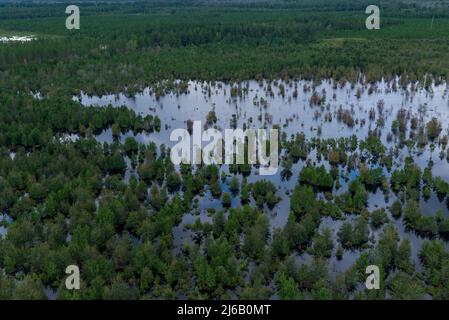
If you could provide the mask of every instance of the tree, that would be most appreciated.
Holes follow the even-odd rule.
[[[18,300],[41,300],[48,299],[44,291],[44,287],[41,281],[37,275],[27,275],[23,280],[18,283],[13,293],[13,299]]]
[[[168,199],[168,197],[166,189],[164,188],[159,189],[155,183],[151,188],[150,193],[150,202],[154,209],[159,210],[164,206]]]
[[[114,280],[115,281],[111,284],[112,285],[105,288],[104,298],[107,300],[129,300],[133,298],[133,296],[131,292],[131,289],[128,284],[119,278],[118,278]]]
[[[322,232],[322,233],[315,236],[313,242],[313,246],[311,250],[311,254],[315,256],[315,258],[330,258],[332,254],[333,246],[334,248],[332,237],[332,230],[328,228],[325,228]]]
[[[104,167],[107,172],[114,173],[119,173],[123,172],[126,168],[126,163],[122,155],[118,152],[116,151],[112,153],[112,155],[106,157]]]
[[[429,140],[433,141],[438,138],[442,130],[442,127],[440,122],[437,118],[433,117],[426,125],[427,135],[429,139]]]
[[[394,300],[422,300],[424,297],[425,291],[422,285],[419,280],[414,277],[411,278],[409,275],[404,272],[395,272],[389,282],[388,286],[390,290],[391,294],[391,298]]]
[[[414,267],[411,261],[411,254],[412,250],[411,245],[411,241],[408,239],[404,239],[398,246],[395,258],[395,265],[398,269],[410,274],[414,269]]]
[[[302,299],[302,295],[298,288],[297,284],[295,282],[291,277],[287,277],[285,274],[281,273],[279,277],[279,289],[278,294],[280,299],[283,300],[298,300]]]
[[[251,189],[250,185],[244,184],[241,191],[240,195],[241,203],[244,204],[248,203],[249,201]]]
[[[438,228],[440,234],[443,238],[448,239],[449,237],[449,219],[447,218],[441,221],[440,222]]]
[[[12,299],[15,285],[14,280],[10,277],[4,274],[3,270],[0,269],[0,299],[4,300],[8,300]]]
[[[265,215],[259,215],[254,225],[246,232],[244,242],[242,249],[246,256],[255,260],[258,261],[262,258],[265,252],[265,245],[268,238],[269,232],[269,224],[268,220]]]
[[[404,219],[409,227],[413,228],[417,226],[419,221],[421,217],[421,211],[417,202],[412,200],[411,200],[406,203],[406,206],[404,210]]]
[[[401,217],[402,213],[402,204],[400,200],[396,200],[390,207],[389,209],[392,215],[395,219],[399,219]]]
[[[308,184],[314,187],[325,189],[331,189],[333,186],[333,179],[331,175],[327,172],[324,166],[321,166],[317,168],[310,166],[306,166],[308,167],[304,167],[300,174],[299,178],[299,182],[303,184]]]
[[[360,216],[356,221],[354,227],[348,222],[344,222],[337,234],[337,236],[343,248],[359,248],[365,245],[368,240],[369,232],[367,224],[368,220],[365,216]]]
[[[369,169],[363,166],[362,166],[360,170],[360,179],[363,184],[370,190],[374,190],[379,187],[382,186],[383,180],[384,182],[383,168],[381,168]]]
[[[368,194],[361,183],[359,179],[357,179],[352,181],[349,185],[349,192],[344,193],[337,197],[336,198],[336,202],[339,207],[344,211],[350,213],[361,213],[365,209],[368,198]]]
[[[161,122],[160,118],[156,115],[154,118],[153,122],[154,124],[154,128],[156,132],[160,132],[161,126]]]
[[[210,190],[211,193],[214,198],[219,198],[221,196],[222,192],[222,190],[219,182],[217,181],[219,180],[215,180],[209,184]]]
[[[290,250],[288,241],[282,229],[276,228],[274,231],[273,235],[273,239],[271,245],[271,250],[272,254],[278,257],[282,258],[287,256]]]
[[[292,211],[299,216],[305,214],[308,210],[315,206],[316,206],[316,202],[315,195],[310,187],[298,186],[294,189],[290,201],[290,206]]]
[[[118,139],[120,137],[121,133],[121,129],[118,123],[113,123],[111,128],[112,130],[112,135],[114,139]]]
[[[237,195],[239,191],[239,181],[237,177],[233,177],[230,181],[229,183],[230,191],[231,191],[233,195]]]
[[[386,213],[385,209],[382,208],[371,212],[371,226],[375,229],[377,229],[384,224],[388,222],[388,217]]]
[[[344,254],[344,250],[342,246],[339,244],[336,251],[336,257],[338,260],[342,260]]]
[[[132,137],[127,137],[125,140],[124,146],[124,150],[127,155],[129,156],[137,154],[138,150],[138,144],[136,140]]]
[[[182,180],[181,182],[181,178],[177,172],[173,171],[174,172],[169,173],[166,180],[168,192],[173,193],[179,190],[181,186]]]
[[[244,300],[265,300],[269,299],[272,295],[272,293],[270,289],[266,287],[263,286],[260,279],[256,279],[253,283],[249,283],[245,285],[245,287],[241,290],[239,295],[239,299]]]
[[[197,285],[199,289],[204,292],[212,292],[216,287],[216,275],[212,268],[209,265],[204,257],[198,256],[194,263],[195,274],[196,272]]]
[[[272,182],[264,180],[260,180],[253,184],[251,189],[252,195],[258,206],[262,208],[266,203],[270,210],[278,203],[280,199],[276,195],[276,188]]]
[[[422,246],[419,255],[424,268],[425,282],[430,287],[430,291],[435,299],[449,299],[449,283],[447,279],[449,279],[449,254],[445,248],[443,241],[431,240],[432,241],[426,240]]]
[[[228,208],[230,207],[232,202],[231,203],[231,198],[229,194],[230,193],[224,192],[222,198],[222,203],[223,207]]]

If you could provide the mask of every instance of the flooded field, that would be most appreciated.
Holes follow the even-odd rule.
[[[37,39],[36,38],[36,37],[32,35],[28,35],[30,36],[0,36],[0,43],[21,42],[29,42]]]

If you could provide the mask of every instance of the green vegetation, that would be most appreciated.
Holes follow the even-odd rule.
[[[386,4],[382,18],[382,29],[377,33],[365,29],[365,8],[362,3],[348,5],[345,1],[336,1],[335,5],[325,6],[334,10],[329,12],[305,11],[302,7],[285,10],[273,8],[267,10],[212,7],[169,8],[132,4],[126,9],[111,5],[81,7],[83,14],[83,27],[78,31],[69,31],[64,28],[64,7],[57,6],[50,9],[30,6],[22,8],[4,6],[0,29],[6,32],[29,32],[46,35],[35,41],[20,46],[15,44],[0,47],[1,87],[10,89],[17,87],[24,91],[38,91],[45,95],[61,91],[75,94],[81,89],[88,93],[99,94],[127,90],[130,94],[151,84],[155,86],[155,94],[164,94],[165,90],[183,90],[182,85],[162,87],[155,85],[159,80],[176,79],[232,80],[300,77],[317,79],[327,77],[356,81],[362,71],[370,82],[384,77],[389,79],[399,74],[411,80],[420,79],[431,73],[435,78],[448,76],[448,14],[441,12],[436,13],[440,18],[432,20],[434,13],[420,10],[400,10]],[[60,88],[55,88],[54,83],[62,84]],[[340,4],[344,11],[336,10]]]

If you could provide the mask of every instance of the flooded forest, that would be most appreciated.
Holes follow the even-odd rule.
[[[81,1],[81,29],[65,29],[65,6],[58,4],[0,4],[0,299],[195,299],[242,300],[449,299],[449,5],[443,1],[381,1],[381,30],[366,30],[366,1],[252,1],[150,1],[123,3],[113,1],[101,6]],[[169,138],[172,131],[181,128],[191,133],[194,121],[201,121],[202,129],[279,130],[278,169],[274,175],[259,175],[259,165],[250,164],[247,156],[242,164],[173,164],[169,154],[175,143]],[[66,266],[79,265],[81,282],[79,291],[65,288]],[[379,267],[380,288],[372,291],[365,286],[367,266]]]

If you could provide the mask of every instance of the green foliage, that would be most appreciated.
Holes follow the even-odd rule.
[[[344,193],[336,198],[336,202],[339,207],[344,211],[350,213],[361,213],[363,209],[365,209],[366,204],[368,199],[368,194],[367,192],[361,183],[359,179],[357,179],[352,181],[349,185],[349,192]]]
[[[260,215],[257,219],[254,226],[247,230],[242,250],[248,257],[253,259],[257,261],[263,257],[265,245],[269,235],[269,222],[265,215]]]
[[[234,177],[229,181],[230,190],[234,196],[235,195],[239,192],[240,187],[238,178]]]
[[[132,137],[127,137],[125,140],[124,146],[124,150],[127,155],[133,155],[137,153],[138,151],[138,144],[136,140]]]
[[[386,212],[384,208],[376,210],[372,212],[371,213],[371,226],[375,229],[379,228],[380,227],[384,224],[388,222],[388,217]]]
[[[231,206],[231,198],[229,194],[230,193],[224,192],[226,193],[223,193],[222,199],[222,203],[223,207],[228,208]]]
[[[438,234],[438,225],[435,217],[423,215],[419,206],[415,201],[411,200],[412,201],[408,201],[404,210],[404,220],[406,223],[407,227],[411,229],[420,234],[432,237]]]
[[[411,159],[416,143],[431,141],[445,146],[441,122],[436,117],[412,130],[408,140],[406,118],[393,120],[393,129],[400,141],[399,148],[386,149],[380,129],[370,130],[368,137],[360,142],[355,134],[348,138],[310,139],[302,132],[282,136],[282,179],[290,179],[299,161],[307,161],[290,196],[290,212],[268,212],[289,216],[285,224],[272,229],[271,217],[266,213],[280,203],[280,190],[271,181],[248,178],[253,168],[248,164],[229,166],[229,173],[244,176],[229,179],[229,192],[221,192],[226,179],[223,168],[215,165],[194,166],[182,165],[179,171],[171,164],[166,147],[139,143],[138,134],[160,132],[171,128],[156,115],[143,116],[124,106],[86,107],[79,102],[80,93],[98,95],[122,92],[130,98],[147,87],[156,100],[167,94],[187,94],[189,80],[211,81],[267,80],[267,92],[288,96],[292,79],[312,79],[310,103],[323,112],[331,100],[314,88],[320,79],[332,79],[335,86],[354,85],[362,73],[368,87],[379,79],[391,80],[401,75],[400,84],[421,83],[430,91],[429,83],[447,78],[449,70],[447,12],[428,9],[407,8],[407,16],[385,3],[384,28],[375,33],[363,29],[365,0],[355,6],[349,1],[284,1],[277,3],[262,0],[249,4],[238,1],[220,2],[207,7],[193,1],[145,2],[83,7],[83,29],[68,34],[58,21],[63,4],[3,4],[0,11],[1,34],[36,33],[38,40],[20,44],[4,43],[0,46],[0,288],[0,299],[46,299],[46,289],[53,289],[60,299],[271,299],[313,299],[386,298],[386,290],[393,299],[422,299],[426,293],[436,299],[449,299],[449,257],[444,241],[425,241],[420,252],[423,272],[415,271],[410,240],[399,236],[395,226],[385,225],[370,245],[368,222],[375,229],[389,223],[384,208],[367,213],[368,192],[381,188],[388,197],[388,181],[398,198],[389,209],[396,220],[403,215],[406,226],[425,238],[449,238],[449,220],[440,210],[436,216],[422,214],[418,204],[421,188],[426,199],[434,190],[442,202],[449,193],[449,185],[442,177],[433,177],[430,164],[424,171]],[[330,282],[327,261],[336,245],[336,259],[343,259],[345,249],[361,249],[356,264]],[[381,266],[382,290],[375,292],[358,292],[367,263]],[[65,267],[71,263],[81,266],[82,290],[73,293],[64,288]],[[323,216],[344,221],[334,243],[331,229],[319,227]],[[200,201],[210,195],[227,210],[209,208],[212,218],[202,215],[206,210]],[[361,175],[349,183],[347,192],[333,193],[333,187],[345,187],[346,175],[359,167]],[[336,116],[348,126],[363,125],[343,110]],[[245,87],[232,83],[231,99],[244,99]],[[410,153],[403,166],[395,161],[405,143]],[[314,260],[297,266],[294,256],[308,252]],[[220,125],[215,109],[205,116],[209,126]],[[101,133],[112,134],[112,141],[101,144],[94,138]],[[240,198],[242,206],[232,206],[232,197]],[[291,88],[294,100],[302,94],[297,88]],[[394,170],[389,182],[383,168]],[[359,214],[354,222],[343,213]],[[285,79],[281,84],[269,79]],[[192,224],[184,224],[195,214]],[[430,21],[434,29],[428,33]]]
[[[449,254],[445,248],[444,244],[440,241],[427,241],[423,243],[420,253],[420,257],[424,267],[424,272],[426,284],[430,286],[431,294],[437,299],[447,299],[449,291]]]
[[[341,227],[337,234],[339,241],[343,247],[343,248],[350,249],[358,248],[362,247],[367,244],[368,240],[369,233],[368,226],[368,219],[364,216],[360,216],[356,221],[354,227],[350,222],[345,222]]]
[[[411,278],[410,276],[403,272],[396,272],[393,276],[388,285],[391,292],[391,298],[395,300],[420,300],[424,299],[425,289],[422,284],[420,280],[415,277]]]
[[[413,163],[411,159],[407,158],[405,162],[404,170],[396,170],[392,173],[391,180],[391,186],[393,191],[397,192],[405,190],[407,191],[407,196],[414,199],[417,197],[409,191],[413,190],[420,190],[421,176],[421,171],[419,167]],[[419,197],[419,193],[417,196]]]
[[[279,290],[278,294],[280,299],[283,300],[300,300],[302,297],[301,293],[298,288],[297,284],[295,283],[294,279],[291,278],[282,273],[279,277]]]
[[[395,219],[399,219],[402,215],[402,204],[400,200],[396,200],[390,207],[389,209],[392,215]]]
[[[18,300],[42,300],[46,299],[46,294],[45,296],[44,288],[42,283],[36,275],[29,275],[31,276],[26,276],[23,280],[19,282],[14,290],[13,299]]]
[[[321,166],[316,168],[311,166],[306,166],[308,167],[304,167],[299,176],[299,183],[304,184],[310,185],[317,188],[324,189],[332,189],[333,185],[333,179],[331,175],[327,172],[324,166]]]
[[[442,130],[442,127],[440,122],[437,118],[433,117],[426,125],[427,135],[429,139],[429,140],[433,141],[438,138]]]
[[[383,173],[383,169],[382,168],[378,168],[372,169],[362,168],[360,171],[360,181],[370,190],[374,190],[377,188],[382,186],[384,179]]]
[[[332,254],[333,246],[334,248],[332,237],[333,237],[332,233],[332,229],[327,228],[323,230],[321,234],[316,235],[313,240],[313,246],[311,250],[311,254],[317,258],[330,258]]]
[[[280,199],[276,194],[277,189],[273,183],[269,181],[264,180],[260,180],[253,184],[251,188],[251,194],[257,205],[262,208],[266,204],[269,209],[273,209]]]

